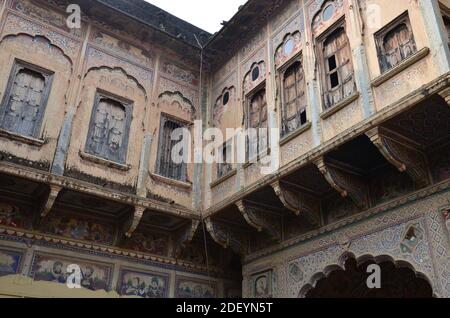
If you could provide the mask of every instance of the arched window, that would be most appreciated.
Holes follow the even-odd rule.
[[[50,73],[20,62],[15,62],[2,105],[0,117],[0,127],[10,132],[35,138],[38,136],[46,106],[51,84],[51,77]]]
[[[257,156],[263,152],[267,150],[269,142],[268,139],[268,111],[266,97],[266,89],[261,89],[252,95],[249,100],[248,109],[248,122],[247,126],[248,130],[248,159],[253,159]]]
[[[327,36],[325,36],[321,43],[322,68],[323,80],[322,86],[324,93],[324,103],[325,109],[330,108],[345,99],[351,96],[355,91],[356,87],[354,77],[354,71],[352,63],[350,45],[344,26],[344,21],[342,23],[329,32]]]
[[[157,172],[158,174],[167,178],[185,182],[187,179],[187,163],[184,159],[180,163],[172,157],[172,152],[175,146],[180,143],[180,140],[172,140],[172,135],[176,129],[186,128],[186,124],[172,118],[163,115],[161,116],[160,137],[158,151],[158,155]],[[181,149],[179,155],[181,159],[186,155],[182,153],[183,149]]]
[[[283,90],[284,94],[283,99],[283,122],[282,137],[294,131],[307,123],[306,106],[305,81],[304,74],[301,61],[297,61],[287,68],[283,75]]]
[[[97,93],[96,100],[93,110],[86,146],[86,152],[97,157],[120,163],[125,163],[127,150],[129,126],[131,122],[131,111],[129,105],[114,98],[107,96],[102,93]]]
[[[376,35],[378,52],[380,64],[381,72],[385,72],[397,65],[415,53],[416,53],[416,46],[408,16],[404,15],[390,24]]]

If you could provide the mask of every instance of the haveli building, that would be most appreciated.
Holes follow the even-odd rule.
[[[450,49],[450,1],[326,0],[250,0],[213,36],[141,0],[0,0],[0,295],[7,297],[358,297],[450,297]],[[259,162],[216,164],[176,164],[170,160],[171,134],[176,128],[192,127],[195,120],[203,120],[203,128],[280,128],[279,135],[249,137],[247,147],[256,149],[259,158],[280,162],[277,173],[262,175]],[[66,7],[73,2],[82,8],[82,28],[68,29]],[[382,270],[382,289],[366,288],[367,267],[377,263]],[[67,289],[67,266],[77,264],[82,272],[81,289]],[[228,156],[235,153],[236,143],[229,139],[215,151]]]

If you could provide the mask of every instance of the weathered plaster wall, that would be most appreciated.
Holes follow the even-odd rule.
[[[442,19],[438,16],[433,20],[428,17],[430,9],[417,1],[394,1],[372,0],[367,1],[347,0],[337,2],[341,10],[332,19],[316,29],[312,29],[312,21],[315,15],[326,2],[322,0],[291,1],[272,15],[267,24],[246,41],[244,45],[234,51],[234,55],[213,72],[210,88],[212,93],[209,107],[214,108],[226,88],[236,87],[236,100],[227,106],[215,111],[221,119],[220,123],[214,122],[214,109],[210,110],[211,127],[219,127],[222,131],[226,127],[243,127],[246,91],[244,78],[253,63],[265,62],[265,79],[271,127],[280,127],[282,102],[278,69],[287,64],[300,54],[303,58],[308,105],[307,110],[309,125],[288,137],[281,139],[276,135],[271,142],[271,157],[279,159],[282,167],[287,165],[297,158],[313,151],[323,144],[337,140],[343,135],[351,131],[353,125],[377,116],[377,112],[397,102],[450,69],[445,66],[446,56],[449,52],[447,45],[443,47],[439,37],[433,36],[438,30],[443,31]],[[319,36],[343,16],[352,52],[352,62],[355,73],[357,95],[341,107],[325,111],[322,99],[321,79],[314,41],[314,36]],[[394,68],[391,77],[381,76],[375,43],[375,33],[406,11],[408,11],[418,51],[406,69]],[[223,181],[224,185],[216,183],[216,166],[207,167],[205,186],[205,208],[210,208],[219,202],[223,202],[234,194],[263,178],[255,167],[236,165],[238,175]],[[291,55],[285,56],[276,52],[284,40],[299,31],[300,36]]]
[[[157,198],[190,208],[194,205],[192,201],[193,164],[188,166],[188,184],[155,182],[151,175],[155,173],[159,138],[160,114],[164,113],[189,123],[202,116],[199,104],[199,84],[198,61],[192,62],[184,56],[180,56],[168,47],[162,47],[157,43],[143,42],[132,35],[90,18],[83,16],[82,29],[67,30],[65,8],[47,2],[43,4],[33,0],[14,0],[1,3],[1,23],[0,60],[5,67],[0,68],[0,92],[3,96],[13,61],[19,59],[52,71],[55,75],[40,134],[43,146],[30,145],[0,137],[2,152],[8,160],[51,171],[59,175],[65,175],[145,197]],[[102,161],[88,160],[79,153],[84,151],[95,95],[99,89],[132,102],[133,108],[125,168],[120,169]]]

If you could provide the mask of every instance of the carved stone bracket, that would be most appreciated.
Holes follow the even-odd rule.
[[[450,106],[450,88],[446,88],[446,89],[440,92],[439,95],[446,101],[449,106]]]
[[[56,185],[50,185],[50,191],[44,202],[40,215],[42,219],[44,219],[48,217],[55,202],[60,192],[63,188],[63,187]]]
[[[355,173],[353,173],[347,169],[345,169],[334,164],[326,163],[323,157],[314,162],[324,176],[327,181],[334,189],[340,193],[342,197],[349,197],[356,205],[359,209],[365,210],[370,207],[367,183],[359,176]]]
[[[407,172],[419,188],[426,187],[429,183],[429,178],[425,155],[417,149],[417,147],[405,138],[398,134],[381,127],[376,127],[365,133],[386,159],[389,162],[397,168],[401,172]]]
[[[221,246],[226,249],[230,248],[234,252],[240,255],[244,255],[247,251],[248,245],[248,238],[247,234],[241,231],[230,225],[207,218],[205,221],[206,228],[215,242]]]
[[[134,232],[135,232],[141,221],[143,216],[146,209],[145,207],[139,206],[134,207],[134,211],[133,215],[130,220],[127,224],[129,224],[130,225],[126,227],[124,231],[127,238],[130,238]]]
[[[279,181],[272,183],[271,185],[277,195],[285,207],[293,212],[296,216],[304,215],[312,225],[320,225],[320,201],[313,196],[308,194],[303,191],[299,189],[295,189],[284,184]]]
[[[264,231],[268,233],[272,238],[278,241],[281,240],[281,221],[279,217],[272,212],[263,210],[262,208],[249,204],[241,200],[236,203],[236,205],[248,224],[253,227],[260,232]]]
[[[200,223],[200,221],[198,220],[192,220],[190,223],[185,226],[184,226],[176,233],[174,245],[174,251],[175,257],[179,256],[181,252],[186,245],[192,241]]]

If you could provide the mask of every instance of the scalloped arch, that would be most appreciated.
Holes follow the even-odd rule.
[[[417,271],[413,265],[407,261],[403,260],[395,260],[391,255],[383,254],[378,256],[374,256],[370,254],[365,254],[358,257],[354,254],[350,252],[346,252],[340,256],[337,263],[326,266],[323,270],[312,275],[308,282],[301,288],[298,294],[298,298],[304,298],[310,291],[316,287],[318,282],[322,279],[327,278],[334,272],[338,270],[346,270],[345,263],[350,259],[356,260],[357,267],[366,262],[371,261],[377,264],[388,262],[394,265],[396,269],[406,268],[410,270],[414,273],[416,277],[424,280],[430,285],[434,292],[435,287],[431,280],[427,277],[424,273]]]
[[[50,46],[54,48],[61,53],[61,54],[68,62],[71,68],[71,73],[73,73],[73,62],[71,58],[66,54],[62,48],[55,44],[50,39],[45,36],[41,35],[32,35],[28,33],[23,32],[19,32],[14,34],[10,33],[5,35],[0,39],[0,46],[6,41],[11,38],[17,38],[21,36],[27,37],[34,40],[35,39],[41,39],[48,43]]]
[[[117,71],[121,72],[128,80],[130,80],[135,83],[137,87],[141,90],[144,95],[146,102],[148,98],[147,92],[145,88],[136,78],[131,75],[130,75],[121,67],[100,66],[96,67],[92,67],[87,70],[83,78],[86,78],[89,74],[90,73],[96,71],[107,70],[112,72]]]

